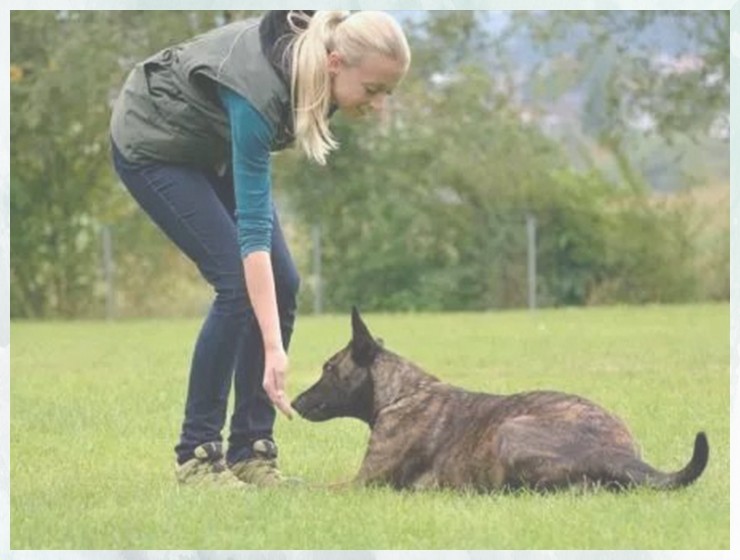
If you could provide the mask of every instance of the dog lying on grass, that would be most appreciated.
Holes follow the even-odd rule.
[[[506,395],[475,393],[443,383],[409,361],[385,349],[372,337],[356,309],[352,310],[352,342],[325,362],[320,380],[296,398],[291,406],[303,417],[311,421],[322,421],[338,417],[355,417],[367,423],[371,429],[369,444],[361,468],[354,481],[358,484],[386,484],[398,489],[455,488],[486,492],[515,490],[521,488],[545,491],[571,487],[601,487],[618,490],[641,486],[663,489],[686,487],[699,477],[707,464],[709,450],[706,435],[700,432],[696,435],[692,459],[683,469],[672,473],[658,471],[640,459],[635,441],[622,420],[582,397],[550,391],[537,391]]]

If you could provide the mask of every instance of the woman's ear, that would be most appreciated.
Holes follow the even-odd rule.
[[[338,74],[339,70],[342,65],[343,61],[341,55],[337,51],[333,50],[328,53],[327,60],[327,68],[330,75],[334,76]]]

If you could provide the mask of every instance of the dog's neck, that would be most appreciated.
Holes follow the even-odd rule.
[[[417,394],[433,385],[441,383],[437,378],[427,373],[423,369],[411,362],[387,350],[383,350],[377,355],[373,364],[370,369],[373,387],[373,401],[374,417],[384,409],[409,395]]]

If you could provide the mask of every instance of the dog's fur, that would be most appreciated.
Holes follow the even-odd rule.
[[[337,417],[356,417],[372,428],[368,448],[355,484],[387,484],[398,489],[452,488],[491,491],[525,488],[544,491],[573,486],[618,489],[640,486],[668,489],[686,486],[698,478],[707,464],[709,450],[706,435],[697,433],[692,459],[682,470],[672,473],[662,473],[640,460],[636,443],[623,421],[582,397],[555,392],[538,391],[507,395],[475,393],[445,384],[409,361],[383,348],[371,335],[357,311],[352,309],[353,336],[350,343],[326,362],[318,382],[296,398],[292,405],[299,414],[308,420],[321,421]]]

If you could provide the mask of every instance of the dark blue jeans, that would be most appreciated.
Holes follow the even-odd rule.
[[[230,463],[249,458],[252,444],[257,439],[272,438],[275,410],[262,387],[264,354],[260,329],[248,299],[235,222],[235,204],[233,183],[229,175],[222,177],[197,168],[156,162],[142,164],[127,161],[113,144],[112,150],[114,166],[124,185],[155,223],[198,268],[206,281],[214,288],[215,298],[198,336],[192,360],[182,433],[175,450],[180,463],[192,458],[194,448],[205,442],[222,441],[221,432],[225,424],[228,397],[233,377],[235,401],[231,422],[227,459]],[[294,325],[299,278],[275,214],[272,238],[271,253],[282,336],[287,351]]]

